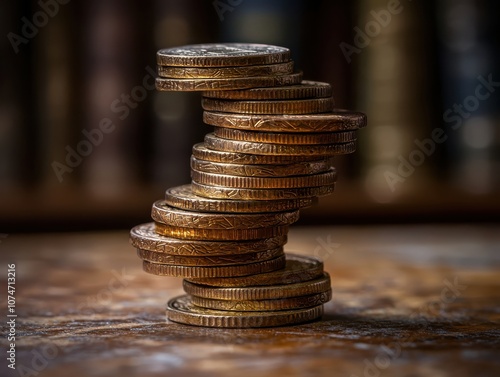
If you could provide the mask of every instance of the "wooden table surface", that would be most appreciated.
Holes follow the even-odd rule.
[[[500,376],[500,230],[498,226],[443,225],[425,226],[333,227],[292,227],[287,250],[324,257],[326,270],[332,275],[333,299],[327,306],[323,320],[303,325],[265,329],[228,330],[193,327],[165,322],[165,304],[167,299],[182,293],[181,279],[151,276],[142,271],[140,262],[128,241],[128,232],[66,234],[4,235],[0,242],[2,316],[6,318],[7,263],[16,263],[16,371],[6,367],[7,319],[2,320],[2,355],[0,362],[0,376],[177,376],[370,376]]]

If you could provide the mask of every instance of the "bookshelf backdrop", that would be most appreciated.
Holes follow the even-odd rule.
[[[148,221],[151,202],[162,197],[165,188],[189,182],[189,158],[192,144],[201,141],[209,126],[203,125],[199,93],[156,93],[153,87],[156,49],[201,42],[257,42],[289,46],[298,69],[307,71],[307,79],[332,82],[336,105],[366,112],[370,125],[359,133],[357,153],[337,159],[338,179],[336,193],[303,212],[301,223],[331,222],[487,221],[500,218],[500,26],[495,18],[500,14],[499,2],[471,0],[424,2],[373,0],[342,1],[256,0],[163,0],[159,1],[119,0],[55,1],[40,2],[34,1],[5,1],[0,4],[0,28],[4,37],[0,49],[0,232],[131,227],[140,221]]]

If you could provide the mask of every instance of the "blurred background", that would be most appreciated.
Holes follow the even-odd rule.
[[[302,212],[301,224],[330,223],[470,222],[498,221],[500,212],[500,41],[500,2],[491,0],[388,1],[370,0],[343,1],[255,0],[156,0],[18,1],[10,0],[0,2],[0,85],[0,232],[125,228],[148,221],[152,202],[163,197],[166,188],[189,182],[189,158],[192,146],[212,129],[203,124],[199,93],[158,93],[151,87],[156,69],[155,54],[158,49],[186,44],[217,42],[254,42],[289,46],[297,68],[303,70],[305,79],[331,82],[337,106],[367,113],[369,126],[359,132],[357,153],[337,159],[338,180],[335,194],[320,200],[319,204]]]

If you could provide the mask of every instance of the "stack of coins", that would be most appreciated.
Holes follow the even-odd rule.
[[[288,226],[298,219],[299,209],[313,204],[315,198],[333,192],[337,175],[332,163],[332,156],[354,152],[357,130],[367,124],[364,114],[335,109],[330,84],[302,80],[302,73],[294,73],[289,50],[283,47],[251,44],[208,44],[187,46],[157,51],[158,77],[156,83],[158,90],[203,91],[204,122],[215,127],[214,132],[206,135],[204,143],[194,145],[191,160],[192,184],[167,189],[164,199],[153,203],[152,216],[154,222],[137,226],[131,230],[131,241],[143,263],[144,270],[155,275],[183,277],[186,295],[171,299],[167,305],[167,317],[172,321],[194,325],[216,327],[265,327],[301,323],[322,317],[324,303],[331,299],[330,276],[323,271],[323,264],[314,258],[284,253],[283,247],[287,240]]]

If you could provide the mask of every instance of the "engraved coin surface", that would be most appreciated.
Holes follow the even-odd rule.
[[[183,266],[220,266],[239,265],[264,261],[276,258],[283,255],[283,247],[279,247],[274,249],[265,250],[253,253],[240,254],[236,254],[237,250],[235,250],[235,254],[230,254],[215,256],[186,256],[172,255],[164,253],[160,253],[148,250],[137,249],[137,252],[140,259],[153,263],[176,265]]]
[[[171,188],[166,190],[165,196],[165,200],[168,205],[178,208],[191,211],[213,212],[234,213],[259,213],[287,211],[295,209],[308,207],[312,205],[314,201],[312,198],[303,198],[284,200],[263,201],[249,200],[231,200],[207,198],[194,194],[191,184]]]
[[[219,127],[215,127],[213,134],[219,138],[235,140],[276,144],[335,144],[356,141],[356,131],[317,133],[281,133],[269,132],[247,131],[235,129]]]
[[[204,266],[186,266],[162,264],[143,261],[143,270],[148,273],[160,276],[165,276],[191,278],[208,278],[245,276],[264,273],[282,269],[285,265],[285,256],[283,255],[274,259],[241,265],[221,266],[212,266],[208,267]]]
[[[276,189],[277,188],[305,188],[322,186],[334,184],[336,180],[336,172],[334,168],[330,168],[330,170],[326,172],[310,175],[302,176],[261,178],[263,177],[246,177],[209,173],[192,170],[191,174],[193,181],[202,184],[212,186],[219,186],[235,188]]]
[[[223,113],[204,111],[203,118],[204,122],[214,126],[246,130],[280,132],[334,132],[356,130],[366,126],[366,115],[362,113],[339,109],[336,109],[330,113],[301,115],[262,115],[258,116],[254,115]]]
[[[260,286],[272,286],[288,284],[292,284],[310,281],[319,278],[323,275],[323,262],[316,258],[290,253],[286,253],[286,264],[284,269],[275,271],[271,273],[266,273],[257,275],[241,277],[211,278],[188,279],[188,281],[208,286],[228,288],[229,287],[243,287],[241,288]]]
[[[196,228],[178,227],[159,223],[155,223],[155,231],[159,234],[176,238],[187,239],[220,241],[231,240],[249,240],[269,238],[273,237],[286,235],[288,232],[288,226],[278,226],[262,228],[236,229],[208,229]]]
[[[158,65],[173,66],[197,67],[240,66],[281,63],[290,60],[290,49],[278,46],[261,44],[231,43],[223,44],[201,44],[187,45],[159,50],[156,56]]]
[[[239,241],[235,242],[227,241],[207,241],[189,240],[167,237],[156,233],[154,222],[135,226],[130,233],[130,242],[134,248],[172,255],[185,256],[218,256],[251,253],[273,249],[283,246],[287,241],[286,235],[251,241]]]
[[[235,67],[185,67],[163,66],[158,66],[158,74],[160,77],[173,78],[235,78],[289,74],[293,72],[293,62],[286,62],[286,63],[266,65],[258,65]]]
[[[298,176],[314,174],[325,172],[329,170],[332,166],[332,159],[324,159],[313,161],[307,161],[298,163],[282,165],[265,165],[235,164],[221,163],[199,160],[192,156],[191,159],[191,169],[196,171],[217,174],[234,175],[244,177],[277,177]]]
[[[170,206],[163,200],[159,200],[154,203],[152,207],[152,219],[157,222],[178,227],[182,227],[204,229],[224,229],[229,230],[238,229],[261,228],[289,225],[297,221],[299,217],[299,211],[295,210],[294,211],[259,214],[232,214],[210,213],[187,211],[181,210]]]
[[[236,311],[275,311],[290,310],[313,307],[316,307],[325,303],[331,300],[332,292],[330,288],[328,291],[305,296],[266,300],[250,300],[246,301],[236,300],[225,300],[211,299],[194,296],[191,297],[192,303],[197,306],[209,309]]]
[[[287,100],[274,100],[256,101],[234,100],[223,100],[203,97],[202,100],[202,106],[204,110],[228,113],[253,114],[305,114],[324,113],[332,111],[334,107],[334,101],[332,97],[327,98]]]
[[[217,137],[212,133],[208,133],[205,137],[204,141],[206,146],[211,149],[227,152],[276,156],[313,156],[317,158],[352,153],[356,150],[356,142],[352,142],[340,144],[314,145],[296,145],[276,144],[252,142],[224,139]]]
[[[296,85],[288,86],[264,88],[256,88],[244,90],[224,91],[208,91],[203,93],[203,97],[214,98],[244,100],[268,100],[291,99],[319,98],[332,97],[333,93],[331,85],[328,83],[303,80],[300,84]]]
[[[290,73],[292,74],[248,77],[234,78],[218,78],[182,79],[157,77],[155,80],[156,89],[160,91],[194,91],[217,90],[229,90],[250,88],[259,87],[270,87],[295,84],[301,81],[302,77],[302,72]]]
[[[246,287],[214,287],[195,283],[185,280],[183,282],[183,287],[185,292],[191,295],[210,299],[243,301],[256,300],[264,300],[277,299],[291,297],[305,296],[318,293],[325,292],[331,288],[330,276],[326,273],[319,278],[297,283],[254,287],[250,286]]]
[[[307,322],[320,318],[323,313],[323,305],[310,308],[295,310],[267,312],[244,312],[212,310],[199,307],[193,304],[189,295],[183,295],[170,300],[167,305],[167,316],[170,321],[191,325],[198,326],[221,328],[255,328],[281,326],[296,324]]]

